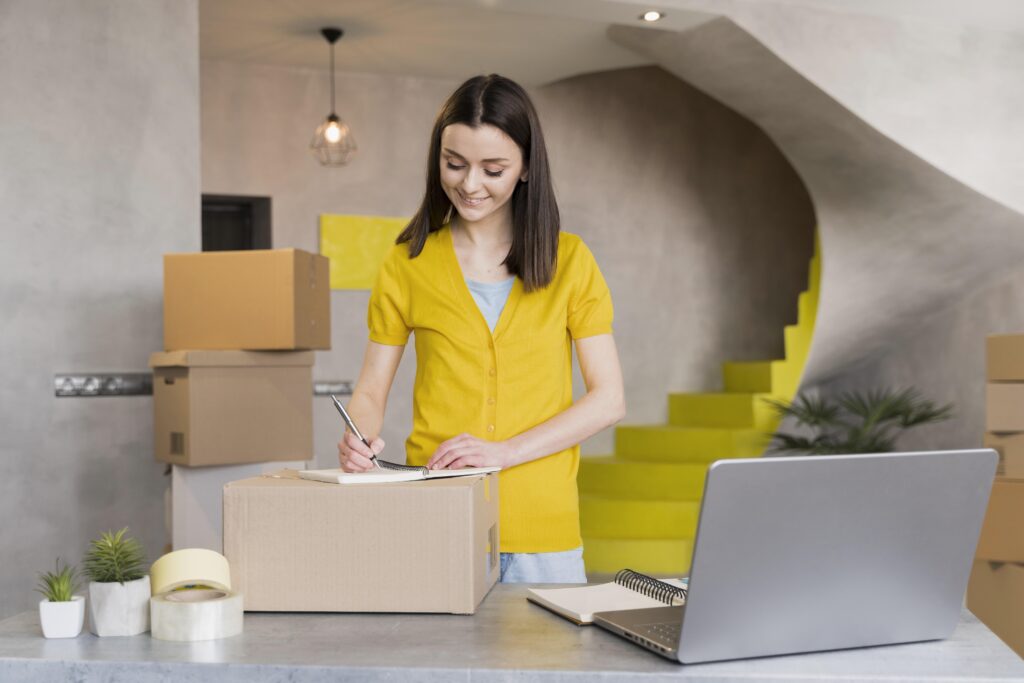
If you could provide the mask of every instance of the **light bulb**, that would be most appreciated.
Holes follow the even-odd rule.
[[[324,135],[327,141],[331,143],[337,143],[341,137],[341,130],[337,122],[332,121],[328,125],[324,132]]]
[[[640,17],[643,21],[650,22],[654,22],[660,20],[664,15],[658,11],[651,10],[646,12]]]

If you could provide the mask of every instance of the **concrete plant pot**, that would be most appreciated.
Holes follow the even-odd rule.
[[[150,628],[150,617],[149,600],[151,596],[150,578],[148,575],[139,579],[122,584],[115,582],[109,583],[89,582],[89,603],[90,629],[96,636],[129,636],[147,632]]]
[[[71,601],[53,602],[45,599],[39,602],[40,623],[45,638],[75,638],[81,633],[83,627],[85,611],[85,597],[80,595],[74,595]]]

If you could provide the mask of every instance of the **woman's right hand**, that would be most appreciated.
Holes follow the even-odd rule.
[[[375,469],[375,465],[370,458],[382,452],[386,443],[379,437],[371,442],[372,451],[351,432],[346,430],[342,439],[338,444],[339,461],[341,469],[347,472],[363,472]]]

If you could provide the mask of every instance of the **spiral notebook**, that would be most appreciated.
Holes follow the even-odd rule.
[[[528,589],[527,599],[579,625],[587,625],[593,623],[593,613],[600,612],[670,606],[685,604],[688,580],[684,578],[660,580],[629,569],[623,569],[617,573],[613,581],[608,583],[567,588],[541,589]]]
[[[341,469],[303,470],[298,473],[300,478],[328,483],[345,484],[357,484],[403,482],[480,475],[500,471],[501,467],[485,467],[431,470],[425,467],[398,464],[377,458],[379,468],[371,471],[354,473],[347,472]]]

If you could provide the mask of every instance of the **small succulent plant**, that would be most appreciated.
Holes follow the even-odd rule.
[[[136,539],[126,535],[128,528],[126,527],[116,532],[107,531],[101,534],[100,538],[93,540],[83,560],[84,573],[94,582],[107,583],[117,582],[122,584],[142,578],[145,574],[145,555],[142,547]]]
[[[76,568],[72,565],[65,564],[61,567],[61,562],[58,557],[54,572],[39,572],[39,584],[35,591],[40,593],[50,602],[70,602],[79,587],[79,578]]]

